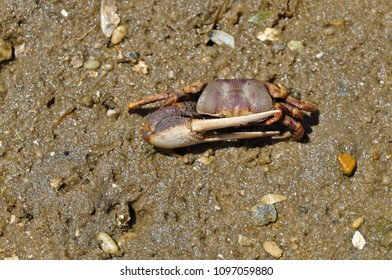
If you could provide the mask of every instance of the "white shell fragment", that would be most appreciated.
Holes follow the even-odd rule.
[[[287,199],[284,195],[278,194],[268,194],[266,195],[265,195],[261,198],[260,203],[266,204],[269,205],[277,203],[283,201]]]
[[[278,39],[277,35],[279,34],[278,30],[271,28],[266,28],[264,31],[258,32],[256,36],[257,38],[258,39],[262,41],[277,41]]]
[[[366,241],[362,235],[359,231],[356,231],[352,239],[352,243],[354,247],[360,250],[362,250],[364,247],[366,243]]]
[[[118,14],[116,13],[117,9],[115,0],[102,0],[101,3],[101,28],[105,36],[109,38],[112,36],[113,32],[120,22],[120,18]]]
[[[208,32],[208,35],[212,42],[216,43],[216,44],[220,45],[224,44],[230,46],[231,48],[235,48],[235,40],[233,36],[225,32],[218,30],[212,30]]]

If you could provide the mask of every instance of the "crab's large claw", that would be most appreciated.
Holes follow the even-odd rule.
[[[157,111],[148,116],[144,128],[144,137],[146,141],[156,147],[170,149],[184,147],[196,144],[207,142],[230,140],[264,137],[278,135],[279,131],[253,132],[242,132],[221,134],[211,132],[214,130],[230,127],[236,127],[245,125],[254,122],[258,122],[279,112],[278,110],[274,110],[261,113],[244,116],[228,118],[206,119],[194,119],[182,116],[181,110],[176,106],[169,106]],[[209,131],[211,133],[204,133]]]

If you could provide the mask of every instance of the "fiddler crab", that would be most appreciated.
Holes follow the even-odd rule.
[[[260,125],[267,126],[281,120],[292,132],[292,140],[301,141],[305,133],[302,123],[304,115],[302,111],[313,113],[318,110],[316,105],[301,101],[289,95],[286,88],[269,83],[251,79],[233,79],[231,80],[216,80],[209,82],[201,82],[185,87],[182,92],[157,94],[129,104],[127,108],[131,110],[146,104],[164,100],[163,107],[147,116],[143,129],[144,140],[156,147],[168,149],[179,148],[201,143],[273,136],[279,135],[280,131],[248,131],[224,132],[220,129],[227,128],[250,126],[256,127]]]

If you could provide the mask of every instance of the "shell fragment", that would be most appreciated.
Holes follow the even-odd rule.
[[[120,18],[118,14],[116,13],[117,9],[115,0],[102,0],[101,3],[101,28],[105,36],[109,38],[112,36],[113,32],[120,22]]]

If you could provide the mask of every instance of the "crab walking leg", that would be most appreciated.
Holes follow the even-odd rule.
[[[270,111],[254,114],[243,116],[227,118],[207,119],[191,119],[191,131],[201,133],[207,131],[213,130],[230,127],[234,127],[248,124],[254,122],[260,121],[275,114],[276,113],[280,113],[280,110],[272,110]]]
[[[313,113],[317,111],[318,109],[316,105],[311,103],[302,101],[295,98],[291,96],[289,96],[286,98],[286,102],[289,103],[294,106],[299,108],[300,109]]]
[[[139,107],[143,105],[159,101],[168,99],[170,96],[170,94],[166,93],[161,93],[163,94],[159,94],[147,97],[142,99],[138,101],[132,102],[128,104],[128,109],[131,110]]]

